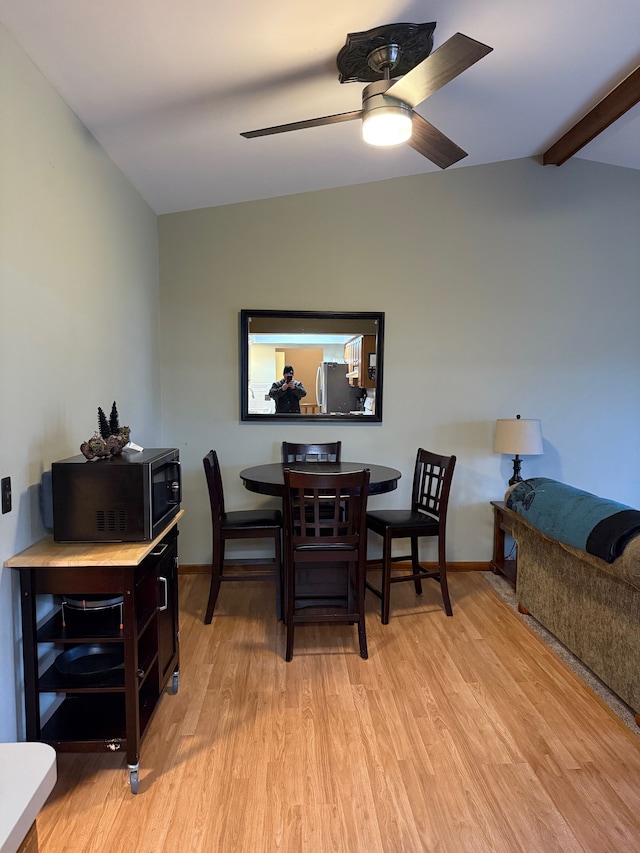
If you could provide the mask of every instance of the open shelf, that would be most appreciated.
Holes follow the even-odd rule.
[[[42,740],[53,745],[61,751],[88,751],[87,746],[92,745],[99,751],[110,749],[106,743],[120,742],[126,744],[125,707],[124,694],[86,694],[67,697],[42,729]],[[81,750],[77,747],[80,743],[85,747]]]
[[[123,641],[124,634],[120,626],[119,608],[115,608],[108,611],[76,611],[70,619],[67,610],[67,626],[63,627],[61,609],[56,611],[47,622],[40,627],[37,633],[37,643],[72,643],[93,642],[97,640],[108,642]]]
[[[38,687],[41,693],[54,692],[74,693],[101,692],[124,692],[124,667],[116,669],[97,675],[70,676],[61,674],[54,664],[46,670],[40,678]]]

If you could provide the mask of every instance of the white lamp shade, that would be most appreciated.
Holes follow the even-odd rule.
[[[494,443],[494,452],[498,453],[516,455],[540,455],[544,453],[542,439],[541,422],[537,419],[518,419],[497,419],[496,424]]]

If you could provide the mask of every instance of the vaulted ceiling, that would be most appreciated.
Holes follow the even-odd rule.
[[[492,52],[439,89],[416,108],[417,112],[469,153],[450,170],[528,156],[553,164],[572,156],[640,170],[640,2],[623,0],[607,4],[593,0],[520,0],[440,0],[401,3],[390,0],[326,0],[322,3],[182,0],[112,0],[108,4],[78,0],[0,0],[0,20],[157,213],[219,205],[440,170],[408,146],[376,150],[362,142],[359,120],[253,139],[241,138],[243,131],[360,109],[363,83],[339,83],[335,59],[348,34],[395,22],[436,22],[434,50],[458,31],[493,48]]]

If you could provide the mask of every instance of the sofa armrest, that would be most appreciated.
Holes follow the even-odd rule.
[[[630,540],[621,556],[609,563],[585,551],[563,543],[546,535],[518,514],[505,507],[504,513],[511,523],[514,540],[518,543],[518,532],[521,527],[534,531],[544,540],[557,542],[562,548],[580,559],[586,564],[640,589],[640,535]]]

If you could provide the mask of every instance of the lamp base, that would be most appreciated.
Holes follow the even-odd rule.
[[[513,460],[514,467],[513,476],[510,478],[509,483],[510,486],[522,481],[523,479],[520,474],[521,466],[521,460],[518,454],[516,454]]]

